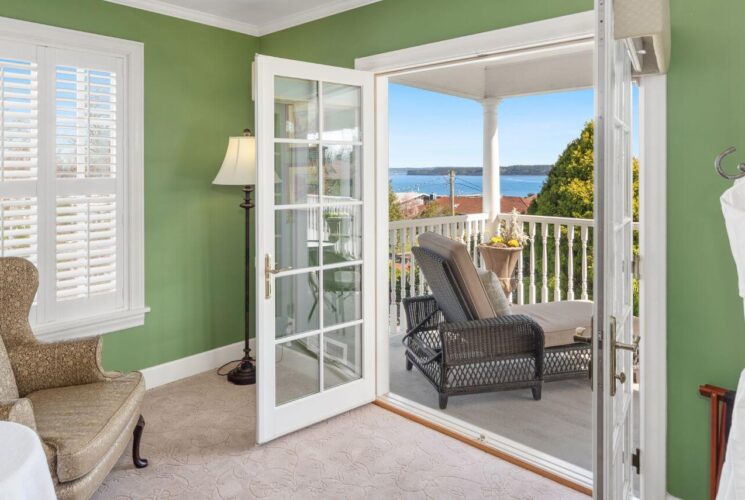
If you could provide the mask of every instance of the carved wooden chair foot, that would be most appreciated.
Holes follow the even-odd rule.
[[[142,415],[140,415],[137,423],[134,429],[133,434],[133,443],[132,452],[133,462],[136,468],[145,468],[148,464],[148,460],[141,457],[140,454],[140,445],[142,433],[145,425],[145,421]]]

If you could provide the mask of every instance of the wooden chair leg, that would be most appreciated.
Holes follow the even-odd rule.
[[[148,466],[148,460],[141,457],[140,454],[140,445],[142,433],[145,425],[145,421],[142,415],[140,415],[137,423],[134,429],[133,434],[133,441],[132,452],[133,462],[136,468],[143,468]]]

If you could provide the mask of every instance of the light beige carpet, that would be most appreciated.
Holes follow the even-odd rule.
[[[142,411],[147,422],[142,443],[143,456],[150,460],[149,468],[138,470],[133,468],[129,451],[124,455],[94,498],[99,499],[133,499],[156,498],[201,499],[256,498],[279,499],[449,499],[470,498],[509,499],[571,499],[588,497],[373,405],[366,406],[261,446],[255,446],[255,391],[253,386],[243,387],[233,386],[213,373],[207,373],[148,391]]]

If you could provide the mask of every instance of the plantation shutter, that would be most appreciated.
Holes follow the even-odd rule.
[[[28,258],[39,267],[40,285],[31,319],[38,324],[104,314],[123,307],[125,290],[122,276],[125,259],[123,213],[125,209],[122,173],[124,160],[122,108],[123,94],[121,58],[33,45],[14,44],[7,47],[2,43],[0,51],[0,255]]]
[[[9,44],[0,51],[0,256],[25,258],[37,263],[38,228],[36,191],[38,158],[38,72],[35,47],[18,44]]]
[[[56,198],[55,208],[56,262],[55,299],[59,316],[76,315],[79,307],[104,310],[116,307],[121,284],[118,278],[120,251],[117,235],[120,217],[117,174],[121,156],[119,149],[120,138],[119,87],[119,61],[115,58],[87,57],[82,59],[78,54],[65,51],[55,51],[52,57],[54,65],[55,121],[55,176]]]

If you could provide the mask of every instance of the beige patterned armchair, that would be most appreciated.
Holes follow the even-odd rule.
[[[40,343],[34,336],[27,318],[38,286],[38,273],[33,264],[21,258],[0,258],[0,420],[13,421],[34,429],[40,436],[46,453],[57,494],[60,499],[85,499],[92,495],[115,464],[127,446],[130,436],[134,433],[133,454],[134,465],[139,468],[147,466],[147,461],[139,457],[139,444],[144,424],[140,409],[145,389],[142,375],[138,371],[125,374],[103,372],[100,364],[102,343],[99,337],[52,343]]]

